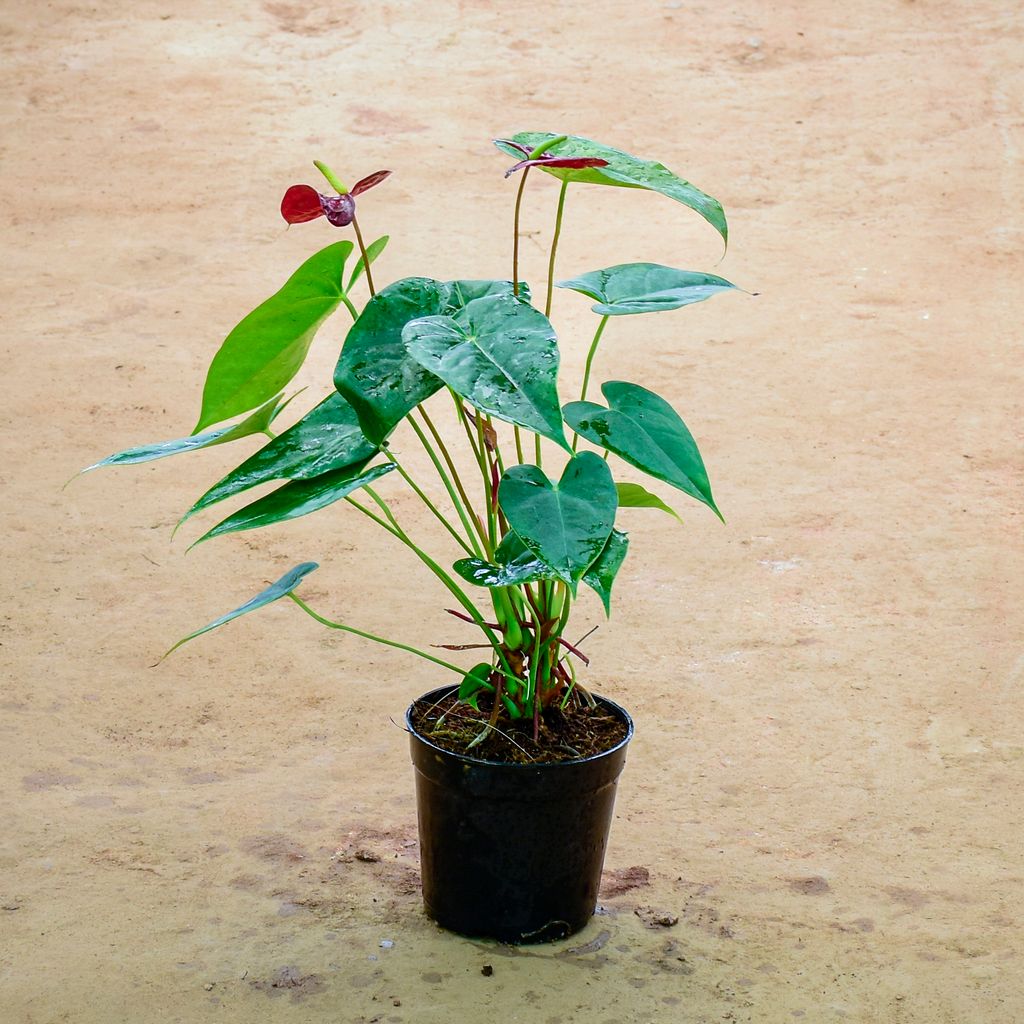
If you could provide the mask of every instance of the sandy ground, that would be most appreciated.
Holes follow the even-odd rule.
[[[0,899],[0,1016],[6,1024],[132,1021],[473,1022],[1007,1022],[1024,1019],[1021,961],[1022,604],[1020,355],[1022,16],[1012,0],[693,2],[301,4],[146,0],[129,5],[5,2],[1,12],[4,403]],[[80,467],[125,445],[180,436],[192,429],[205,365],[228,328],[333,234],[324,223],[284,233],[276,212],[281,191],[321,156],[351,180],[384,165],[397,172],[364,206],[365,230],[394,237],[376,276],[507,276],[512,188],[488,139],[525,128],[575,132],[663,160],[724,201],[733,233],[727,258],[699,218],[659,197],[588,188],[570,192],[561,273],[643,258],[722,273],[761,296],[732,296],[660,318],[624,318],[608,332],[598,377],[646,382],[678,405],[701,443],[728,526],[685,502],[685,527],[638,510],[613,621],[591,640],[592,686],[629,705],[639,727],[620,790],[602,917],[565,944],[516,951],[440,933],[419,910],[412,777],[399,718],[408,701],[440,680],[407,656],[327,634],[285,604],[239,622],[151,668],[168,644],[306,558],[324,565],[303,591],[326,613],[421,644],[465,640],[428,576],[346,510],[205,545],[188,555],[168,535],[176,516],[254,442],[61,485]],[[536,180],[526,214],[528,278],[541,285],[556,188]],[[583,299],[563,293],[554,311],[568,339],[563,393],[576,390],[590,315]],[[317,344],[301,381],[321,394],[337,349],[339,322]],[[674,928],[647,927],[644,907],[679,915]],[[594,602],[581,608],[580,631],[601,618]]]

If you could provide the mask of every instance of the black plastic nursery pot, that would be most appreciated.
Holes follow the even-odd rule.
[[[586,758],[550,764],[526,765],[485,761],[444,750],[413,730],[411,705],[406,714],[416,781],[423,898],[427,914],[445,928],[466,935],[487,937],[510,943],[543,942],[565,937],[582,929],[594,914],[619,776],[633,732],[633,723],[627,712],[609,699],[594,698],[627,725],[627,734],[614,748]],[[424,695],[419,701],[437,702],[455,690],[446,686]]]

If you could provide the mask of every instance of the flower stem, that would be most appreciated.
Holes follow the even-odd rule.
[[[465,674],[465,669],[438,658],[414,647],[366,632],[344,624],[332,621],[320,615],[293,592],[287,595],[291,600],[316,621],[329,628],[344,631],[381,644],[414,654],[437,665],[445,668],[461,676]]]
[[[514,213],[513,248],[513,294],[518,297],[520,293],[519,264],[520,214],[523,195],[530,168],[526,167],[521,177],[516,197]],[[520,464],[524,462],[521,433],[519,426],[515,424],[514,433],[517,453]]]
[[[520,226],[520,210],[526,182],[530,168],[526,167],[521,178],[514,208],[513,258],[513,294],[518,297],[520,288],[519,275],[519,248]]]
[[[372,298],[376,293],[371,272],[370,262],[356,216],[353,213],[352,224],[355,232],[358,245],[362,255],[367,281],[368,288]]]
[[[555,261],[562,223],[564,208],[569,180],[563,180],[559,195],[554,232],[552,240],[549,259],[547,289],[545,308],[545,316],[550,317],[553,293]]]

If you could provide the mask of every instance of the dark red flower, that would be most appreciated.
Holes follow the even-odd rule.
[[[519,150],[526,158],[507,170],[505,174],[506,178],[520,169],[534,166],[577,169],[606,166],[608,162],[600,158],[576,157],[561,157],[548,153],[543,153],[534,159],[530,159],[532,151],[526,147],[511,140],[496,140],[503,144]]]
[[[286,191],[281,204],[281,215],[290,224],[301,223],[313,220],[321,216],[326,216],[330,223],[338,227],[344,227],[351,223],[355,215],[355,201],[354,197],[379,184],[392,173],[388,170],[381,170],[361,179],[348,192],[337,195],[325,195],[308,185],[293,185]]]

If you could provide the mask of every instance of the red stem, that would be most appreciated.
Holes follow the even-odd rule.
[[[476,620],[454,609],[445,609],[446,612],[462,620],[475,625],[479,624]],[[483,625],[492,629],[499,630],[503,628],[498,623],[484,622]]]

